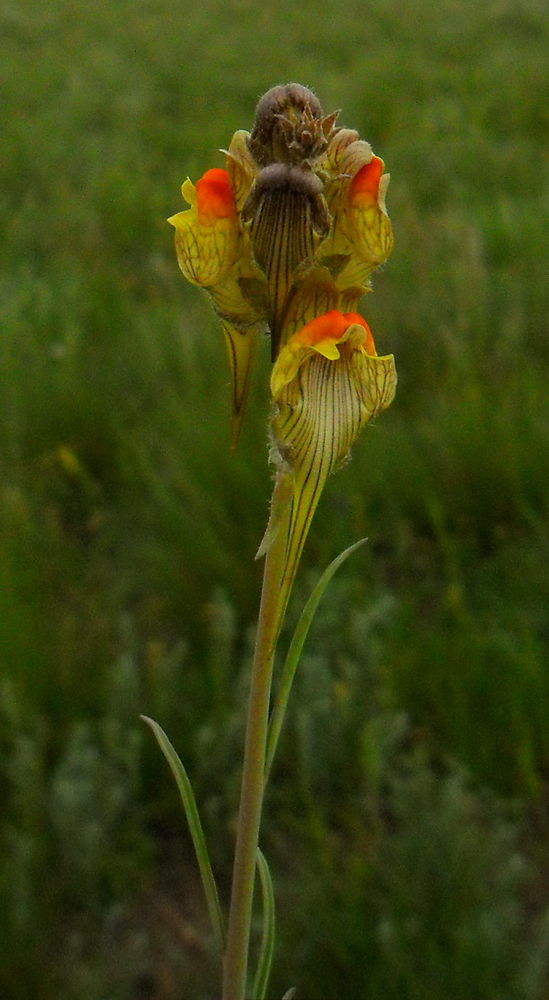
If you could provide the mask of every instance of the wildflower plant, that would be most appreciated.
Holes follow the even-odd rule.
[[[149,721],[177,779],[195,845],[214,929],[223,958],[223,1000],[245,1000],[248,978],[248,957],[255,871],[259,870],[263,899],[263,941],[251,996],[256,1000],[265,998],[274,942],[274,900],[268,866],[258,846],[263,797],[300,652],[319,599],[333,573],[358,544],[345,551],[328,567],[304,609],[288,653],[271,710],[271,691],[275,650],[308,529],[328,476],[345,461],[361,428],[393,401],[396,377],[393,355],[378,356],[371,330],[357,308],[369,286],[371,272],[388,258],[394,242],[384,202],[389,178],[382,161],[356,131],[337,126],[338,111],[324,117],[318,98],[309,89],[293,83],[272,88],[258,102],[252,133],[237,130],[225,152],[225,169],[213,167],[195,185],[187,178],[181,189],[189,208],[171,217],[179,266],[188,280],[207,290],[220,321],[228,353],[232,387],[232,448],[238,443],[257,347],[267,334],[271,338],[271,459],[275,473],[270,519],[257,555],[266,557],[252,674],[230,910],[226,930],[193,793],[184,767],[159,725]]]

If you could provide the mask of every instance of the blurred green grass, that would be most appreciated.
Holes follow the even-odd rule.
[[[251,630],[257,610],[260,568],[252,562],[268,512],[266,355],[260,361],[248,420],[236,457],[228,454],[228,382],[221,338],[206,301],[180,278],[165,218],[181,207],[179,184],[216,163],[235,129],[250,126],[257,97],[273,83],[296,79],[316,89],[327,112],[341,106],[342,120],[370,140],[393,174],[388,198],[396,249],[363,304],[379,348],[396,354],[400,388],[394,405],[355,447],[352,462],[331,481],[314,523],[292,612],[294,617],[315,573],[357,536],[371,539],[324,603],[274,779],[269,829],[287,929],[280,961],[307,997],[356,996],[530,998],[544,995],[543,928],[549,700],[548,558],[549,449],[547,233],[549,229],[548,11],[539,0],[359,2],[304,4],[211,1],[189,8],[164,0],[36,4],[21,0],[0,11],[0,242],[2,247],[0,370],[0,579],[2,857],[0,875],[0,987],[6,997],[131,998],[147,987],[154,998],[211,996],[207,959],[175,959],[144,919],[172,853],[159,850],[180,828],[176,800],[155,750],[139,732],[138,712],[152,714],[167,728],[195,777],[221,878],[228,878]],[[441,850],[455,851],[454,878],[409,931],[418,888],[411,847],[426,843],[425,880],[439,878]],[[501,800],[522,802],[513,836]],[[408,803],[414,781],[424,789],[422,817]],[[458,827],[480,845],[478,852],[457,846]],[[478,878],[493,882],[493,893],[480,899],[474,888]],[[537,877],[512,867],[521,850]],[[473,803],[489,788],[489,813]],[[414,951],[431,954],[431,963],[413,964]],[[430,839],[421,822],[446,831]],[[492,879],[495,861],[510,878]],[[185,891],[175,901],[188,916]],[[482,933],[470,921],[480,908]],[[462,882],[459,906],[449,902]]]

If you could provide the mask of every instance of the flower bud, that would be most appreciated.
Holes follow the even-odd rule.
[[[254,126],[249,141],[250,153],[261,168],[273,163],[284,163],[290,165],[297,165],[316,159],[325,148],[327,143],[323,128],[323,114],[319,100],[309,89],[298,84],[292,83],[286,85],[273,87],[261,98],[257,106]]]

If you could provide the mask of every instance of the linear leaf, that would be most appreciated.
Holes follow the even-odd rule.
[[[202,827],[192,786],[184,766],[170,741],[161,727],[152,719],[142,715],[141,717],[152,730],[175,778],[181,796],[199,867],[211,921],[219,952],[223,954],[225,942],[225,933],[223,916]]]
[[[337,570],[348,557],[368,540],[364,538],[355,543],[338,555],[326,569],[315,587],[304,608],[293,636],[283,669],[279,689],[269,724],[265,773],[265,785],[268,780],[289,698],[291,688],[304,643],[320,600],[329,582]]]
[[[274,950],[275,936],[275,907],[273,886],[268,864],[261,850],[258,847],[257,856],[257,861],[261,884],[263,907],[263,927],[261,949],[254,984],[253,996],[255,1000],[265,1000]]]

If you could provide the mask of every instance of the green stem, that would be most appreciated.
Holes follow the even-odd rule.
[[[257,851],[265,781],[265,762],[272,674],[275,649],[280,628],[279,603],[285,564],[288,518],[285,504],[284,511],[275,537],[266,555],[262,592],[250,689],[241,794],[226,950],[224,959],[223,1000],[245,1000],[249,945]],[[274,487],[273,506],[279,502],[278,487]]]

